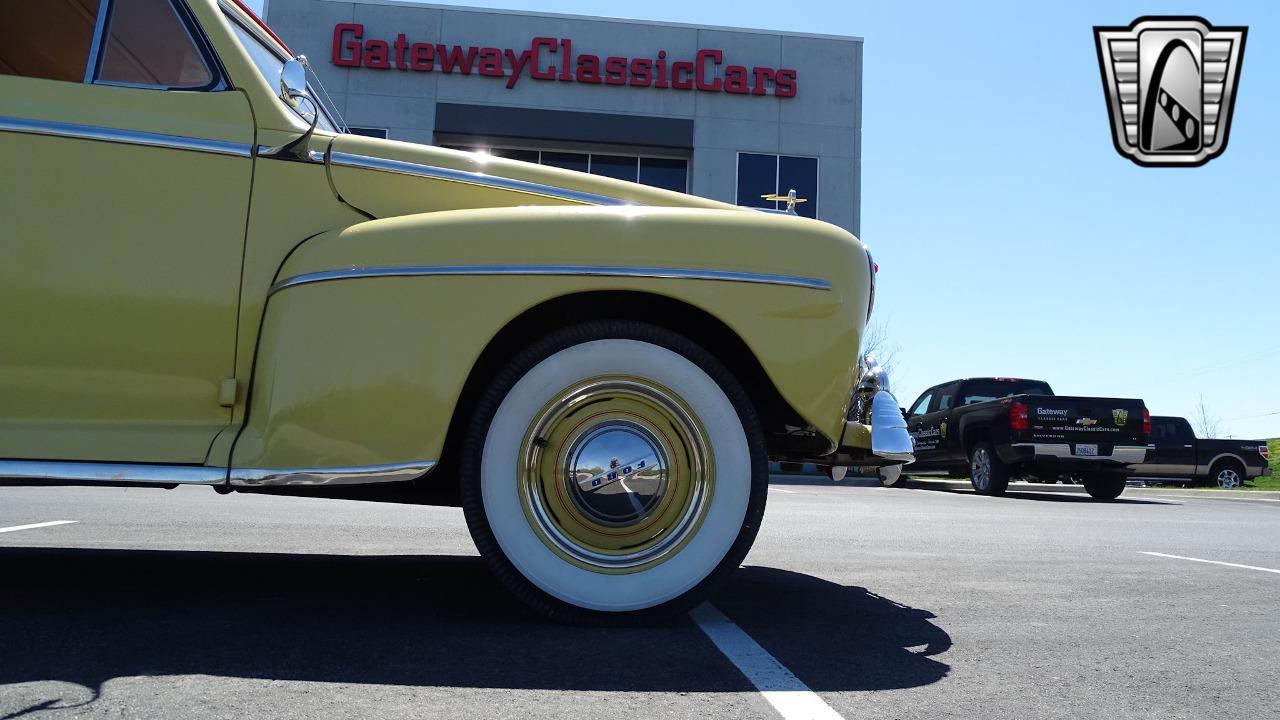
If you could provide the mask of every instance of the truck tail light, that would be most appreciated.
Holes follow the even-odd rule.
[[[1264,459],[1269,461],[1269,447],[1266,445],[1261,445],[1257,447],[1259,453]]]
[[[1151,416],[1148,409],[1144,407],[1143,416],[1143,434],[1150,436],[1152,429]]]
[[[1028,407],[1022,402],[1012,402],[1009,412],[1010,424],[1010,429],[1016,431],[1029,429],[1029,414]]]

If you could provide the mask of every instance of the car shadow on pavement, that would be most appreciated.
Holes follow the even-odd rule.
[[[1067,489],[1053,490],[1021,490],[1010,488],[999,499],[1026,500],[1044,502],[1126,505],[1155,505],[1174,506],[1183,504],[1176,501],[1167,501],[1155,499],[1122,496],[1112,501],[1098,501],[1083,493]],[[908,488],[951,494],[977,496],[977,492],[969,488],[960,488],[918,481],[913,479],[908,481]]]
[[[0,685],[59,680],[84,687],[91,703],[107,680],[119,677],[202,674],[238,678],[451,687],[626,691],[733,692],[752,688],[686,616],[658,626],[620,629],[569,627],[550,623],[524,609],[494,581],[479,558],[458,556],[361,556],[0,547],[0,569],[9,585],[0,596]],[[861,588],[842,586],[799,573],[767,567],[744,567],[732,576],[712,601],[815,691],[871,690],[914,687],[938,681],[951,669],[935,657],[950,648],[950,638],[927,611],[906,607]],[[12,718],[77,703],[75,698],[46,697],[14,709],[0,702],[0,718]]]

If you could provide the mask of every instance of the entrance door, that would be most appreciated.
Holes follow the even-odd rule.
[[[0,28],[0,237],[4,250],[0,279],[0,458],[186,463],[203,463],[213,437],[231,421],[230,408],[220,405],[219,388],[232,376],[239,280],[252,167],[253,120],[245,96],[229,88],[216,61],[184,5],[166,0],[95,0],[44,0],[5,5]]]

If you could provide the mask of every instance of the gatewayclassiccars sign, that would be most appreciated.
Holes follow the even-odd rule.
[[[573,54],[573,40],[566,38],[534,37],[528,48],[521,50],[411,42],[401,32],[392,40],[364,39],[364,25],[356,23],[339,23],[333,29],[332,61],[336,66],[405,71],[471,74],[506,79],[506,88],[511,89],[526,75],[535,80],[607,85],[763,96],[771,94],[781,98],[795,97],[797,90],[797,70],[725,64],[721,78],[715,68],[724,63],[724,51],[716,49],[699,49],[694,60],[669,60],[665,50],[658,51],[656,58],[610,56],[605,58],[592,54]]]

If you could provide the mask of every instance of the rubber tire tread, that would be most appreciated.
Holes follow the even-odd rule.
[[[1121,495],[1127,485],[1127,478],[1122,475],[1107,475],[1092,475],[1083,477],[1082,482],[1085,490],[1093,499],[1101,501],[1113,501]]]
[[[1229,467],[1235,470],[1240,478],[1242,487],[1246,476],[1244,468],[1237,462],[1231,459],[1224,459],[1218,461],[1211,469],[1209,473],[1206,485],[1213,488],[1222,489],[1217,482],[1217,475],[1224,469]]]
[[[991,496],[1001,496],[1005,494],[1010,480],[1009,468],[997,455],[993,444],[985,439],[976,443],[970,454],[970,467],[972,467],[972,455],[978,448],[985,447],[990,461],[990,481],[985,491],[979,491],[975,488],[976,493]]]

